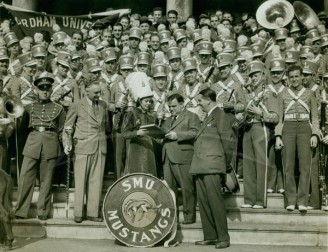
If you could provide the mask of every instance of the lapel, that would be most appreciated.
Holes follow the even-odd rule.
[[[185,114],[186,113],[182,112],[173,124],[170,129],[171,130],[173,129],[182,122],[183,122],[185,118]]]
[[[210,116],[209,116],[203,121],[202,125],[197,133],[196,137],[195,138],[196,140],[199,136],[204,130],[210,122],[214,120],[213,113],[215,112],[213,111]]]
[[[88,104],[88,102],[86,98],[85,97],[82,103],[82,109],[84,109],[90,116],[92,118],[98,123],[99,123],[95,114],[94,114],[92,106]]]

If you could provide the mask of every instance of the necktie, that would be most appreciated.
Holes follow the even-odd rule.
[[[173,116],[172,119],[171,126],[174,124],[177,118],[177,116]]]

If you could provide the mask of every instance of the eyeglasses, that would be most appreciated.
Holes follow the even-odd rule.
[[[48,91],[48,92],[52,90],[52,86],[50,85],[40,85],[42,86],[38,86],[38,89],[41,91]]]

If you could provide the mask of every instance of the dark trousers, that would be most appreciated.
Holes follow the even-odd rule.
[[[320,191],[319,186],[320,188],[319,181],[319,148],[317,148],[312,151],[311,171],[310,191],[310,194],[309,201],[308,205],[314,207],[315,209],[319,209],[320,207]]]
[[[244,198],[245,204],[258,205],[266,207],[267,174],[268,158],[267,152],[268,148],[268,138],[269,132],[268,128],[262,125],[262,123],[254,123],[251,127],[244,132],[243,145],[243,163],[244,171],[243,169],[244,181]]]
[[[274,192],[280,189],[284,189],[283,176],[283,172],[282,155],[281,150],[275,150],[275,139],[270,139],[268,147],[270,149],[268,150],[269,158],[268,172],[267,181],[267,187],[268,189],[272,189]]]
[[[217,240],[220,242],[225,241],[229,241],[230,239],[228,231],[226,212],[224,201],[221,190],[221,181],[222,179],[220,174],[196,174],[195,177],[198,204],[199,204],[200,213],[204,236],[204,240]]]
[[[28,217],[28,213],[32,199],[36,177],[37,175],[38,167],[39,165],[40,179],[40,189],[38,201],[37,206],[37,215],[43,215],[48,216],[50,211],[51,197],[51,192],[53,176],[56,163],[56,159],[47,159],[41,154],[41,159],[35,159],[25,156],[24,157],[18,187],[18,196],[15,215],[26,218]]]
[[[171,163],[167,155],[166,156],[164,162],[163,168],[164,172],[164,178],[170,187],[174,192],[177,197],[178,190],[178,186],[180,186],[182,191],[182,197],[183,209],[184,221],[195,221],[196,217],[196,201],[195,188],[193,178],[189,172],[190,164],[181,164]]]
[[[285,181],[285,194],[287,202],[287,205],[303,205],[307,206],[308,202],[308,196],[310,188],[311,170],[311,155],[312,151],[310,145],[310,141],[312,134],[311,126],[308,121],[298,122],[290,122],[288,121],[284,123],[282,134],[282,139],[284,146],[282,150],[283,152],[283,162]],[[295,178],[295,157],[297,157],[299,162],[299,180],[297,185]]]
[[[118,179],[122,177],[124,173],[125,166],[126,146],[126,141],[122,134],[122,133],[117,132],[113,132],[113,136],[114,152],[115,162],[116,178]]]

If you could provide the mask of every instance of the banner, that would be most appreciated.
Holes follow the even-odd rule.
[[[52,28],[55,23],[60,26],[61,30],[65,32],[69,35],[71,35],[73,31],[84,29],[88,29],[97,19],[105,23],[113,23],[122,15],[130,13],[130,9],[126,9],[114,10],[105,12],[90,14],[75,16],[71,16],[55,15],[49,14],[42,12],[38,12],[27,10],[13,6],[2,3],[1,2],[0,7],[6,8],[8,12],[12,15],[16,25],[12,28],[20,39],[24,36],[32,36],[37,32],[44,30],[48,30],[52,35],[53,31]]]

